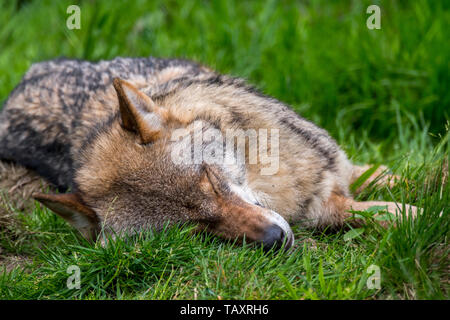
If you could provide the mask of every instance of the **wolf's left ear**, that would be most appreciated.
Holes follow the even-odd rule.
[[[115,77],[113,84],[118,96],[120,112],[122,120],[123,127],[127,130],[137,133],[141,139],[141,143],[145,144],[154,141],[159,138],[163,123],[166,117],[165,110],[157,106],[150,97],[141,92],[129,82],[116,78]]]
[[[74,227],[89,241],[94,241],[96,238],[100,229],[100,223],[98,217],[94,211],[83,203],[80,197],[75,193],[59,194],[55,194],[33,193],[33,198],[40,202],[67,221]]]

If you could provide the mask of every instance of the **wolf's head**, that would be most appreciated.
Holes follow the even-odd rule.
[[[174,132],[181,129],[191,134],[194,126],[191,122],[187,124],[172,116],[165,106],[155,102],[148,96],[126,81],[115,79],[114,85],[118,98],[120,111],[116,117],[96,133],[89,143],[80,153],[79,166],[75,173],[76,186],[71,194],[35,194],[35,198],[61,216],[81,232],[85,238],[94,240],[101,229],[122,232],[131,233],[147,228],[160,229],[165,223],[179,223],[192,222],[198,225],[199,230],[205,229],[214,234],[227,239],[244,239],[261,243],[266,247],[279,246],[285,241],[287,246],[292,245],[293,239],[292,231],[286,221],[278,214],[258,203],[246,186],[245,167],[237,165],[232,167],[206,161],[187,163],[173,161],[174,148],[179,147],[183,140],[173,141]],[[206,123],[205,129],[214,125]]]

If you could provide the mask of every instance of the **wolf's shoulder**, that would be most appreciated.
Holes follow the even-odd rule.
[[[65,74],[70,75],[75,74],[79,76],[86,74],[103,74],[110,75],[114,77],[119,77],[126,78],[133,74],[142,75],[153,74],[170,67],[179,67],[193,70],[202,68],[202,66],[196,62],[187,59],[169,58],[159,58],[151,57],[119,57],[109,60],[90,61],[86,60],[62,57],[33,63],[23,78],[26,80],[35,77],[47,75],[60,76]]]

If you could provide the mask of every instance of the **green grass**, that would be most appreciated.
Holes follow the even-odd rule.
[[[246,78],[266,93],[288,103],[302,115],[328,130],[355,163],[384,164],[405,178],[393,189],[369,187],[357,198],[363,200],[382,199],[424,207],[424,214],[413,221],[406,219],[395,228],[381,229],[366,212],[369,225],[355,232],[319,233],[295,227],[296,245],[291,253],[264,253],[260,248],[223,242],[206,234],[192,235],[188,226],[168,228],[162,233],[147,233],[136,238],[116,240],[105,248],[85,243],[59,218],[38,206],[31,212],[17,212],[15,222],[7,229],[0,229],[0,256],[26,256],[29,260],[8,271],[0,265],[0,299],[80,298],[87,299],[384,299],[449,299],[449,187],[445,177],[448,173],[450,85],[450,44],[447,39],[450,28],[450,3],[446,1],[248,1],[111,1],[81,2],[81,30],[69,30],[65,27],[66,9],[71,1],[6,1],[0,1],[0,101],[4,100],[33,62],[63,56],[94,60],[125,56],[183,57],[199,61],[222,72]],[[367,30],[365,9],[371,4],[379,4],[381,8],[381,30]],[[72,264],[81,268],[81,287],[78,291],[66,289],[67,269]],[[368,276],[367,269],[373,263],[381,268],[381,289],[369,289],[366,284]]]

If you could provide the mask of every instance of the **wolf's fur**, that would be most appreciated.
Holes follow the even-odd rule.
[[[138,230],[145,227],[159,227],[166,221],[193,221],[219,235],[229,238],[246,236],[252,240],[262,241],[276,237],[270,226],[277,225],[287,234],[292,234],[286,221],[312,227],[340,227],[349,216],[348,210],[352,208],[362,210],[375,203],[357,203],[350,197],[349,186],[363,171],[349,162],[345,154],[325,130],[302,118],[282,102],[264,95],[240,79],[218,74],[191,61],[148,58],[133,59],[118,58],[96,63],[74,60],[56,60],[34,64],[7,100],[0,117],[0,158],[17,163],[36,172],[62,191],[71,190],[69,195],[36,195],[38,199],[82,231],[86,237],[93,237],[102,226],[117,231]],[[202,121],[206,128],[214,128],[224,132],[228,129],[279,129],[279,170],[273,175],[261,175],[262,163],[231,166],[212,164],[175,165],[169,157],[176,143],[171,138],[174,131],[183,127],[192,133],[194,121]],[[395,205],[389,202],[389,211],[395,211]]]

